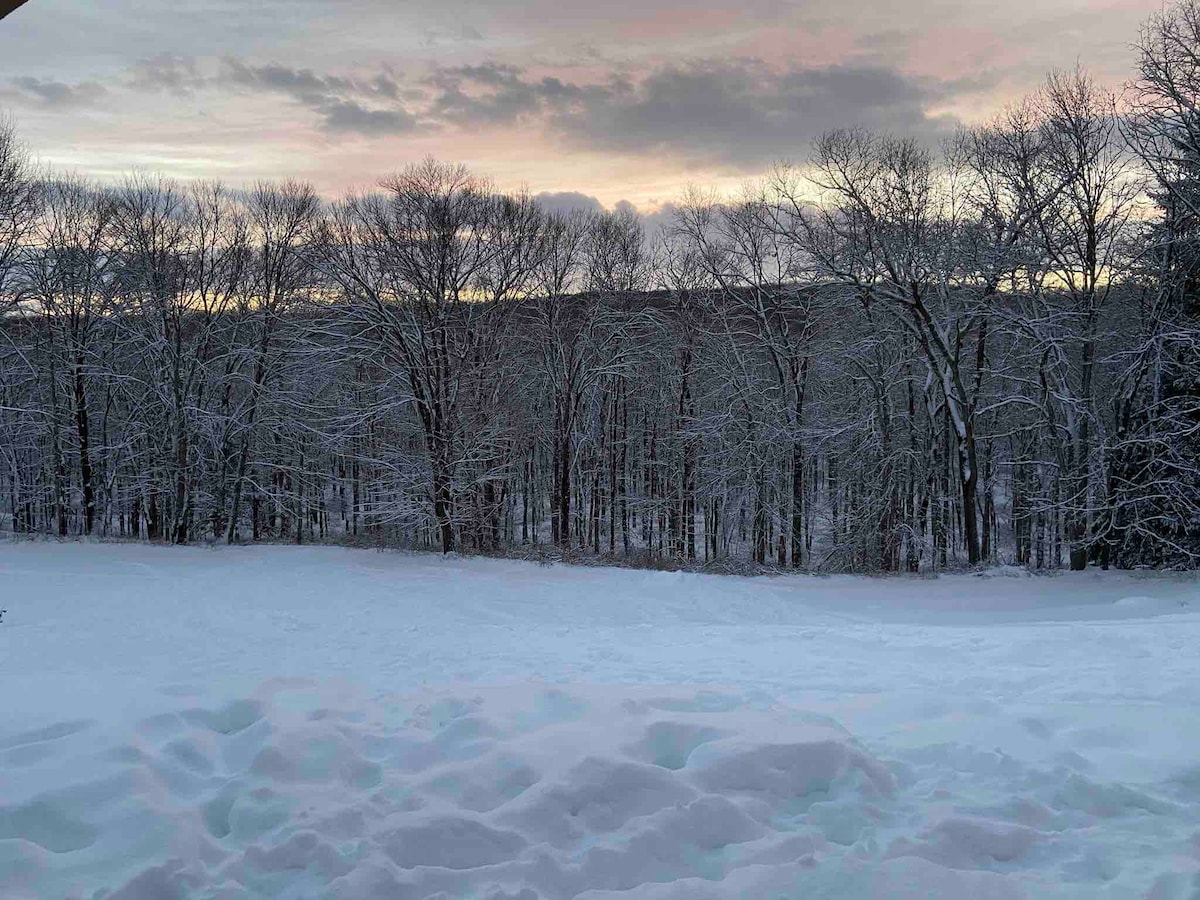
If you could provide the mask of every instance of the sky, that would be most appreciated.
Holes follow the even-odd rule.
[[[364,187],[424,156],[465,163],[506,190],[527,189],[553,206],[614,206],[624,200],[649,213],[675,200],[690,185],[729,191],[781,161],[803,162],[815,137],[829,128],[858,125],[936,140],[961,123],[982,121],[1038,84],[1050,68],[1084,64],[1101,83],[1117,88],[1130,76],[1138,27],[1160,0],[461,0],[30,0],[0,22],[0,103],[36,156],[53,166],[111,180],[134,168],[185,178],[216,177],[236,185],[262,178],[304,178],[327,196]]]

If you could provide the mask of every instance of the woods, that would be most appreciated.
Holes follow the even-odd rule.
[[[449,552],[530,552],[539,546],[633,564],[753,564],[825,571],[930,571],[991,562],[1035,567],[1195,566],[1200,546],[1200,4],[1185,0],[1145,24],[1136,79],[1116,96],[1079,70],[1053,73],[1035,95],[933,149],[908,138],[853,129],[828,132],[797,165],[781,166],[731,199],[690,191],[663,230],[650,233],[632,212],[554,213],[461,167],[430,160],[403,168],[372,191],[326,203],[304,183],[259,183],[243,191],[134,174],[112,186],[38,171],[8,124],[0,133],[0,507],[11,532],[122,537],[171,542],[343,539]]]

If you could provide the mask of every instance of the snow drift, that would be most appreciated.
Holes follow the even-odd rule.
[[[0,545],[0,594],[9,613],[0,629],[0,898],[104,900],[323,900],[835,898],[1189,898],[1200,889],[1200,618],[1192,610],[1196,581],[1093,573],[1060,578],[824,579],[734,579],[296,548],[194,549],[44,545]]]

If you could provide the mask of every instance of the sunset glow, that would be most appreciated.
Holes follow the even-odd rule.
[[[693,183],[728,191],[782,159],[804,159],[812,138],[829,127],[856,124],[936,139],[960,122],[977,121],[1034,86],[1050,67],[1079,60],[1112,88],[1128,77],[1137,24],[1158,5],[1154,0],[913,3],[752,0],[568,2],[453,2],[394,4],[385,0],[143,3],[113,0],[84,5],[63,0],[32,0],[0,23],[0,108],[13,114],[32,149],[47,163],[106,178],[134,167],[186,178],[212,176],[238,184],[266,176],[306,178],[327,196],[364,185],[425,155],[465,162],[508,188],[528,187],[534,193],[575,192],[611,208],[623,199],[650,213]]]

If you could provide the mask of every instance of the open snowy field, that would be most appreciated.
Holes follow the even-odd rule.
[[[738,578],[596,569],[321,548],[196,548],[28,543],[0,547],[0,898],[6,900],[232,898],[521,898],[954,898],[1194,898],[1200,895],[1200,583],[1193,579],[1092,572],[1035,578],[1016,572],[932,579]]]

